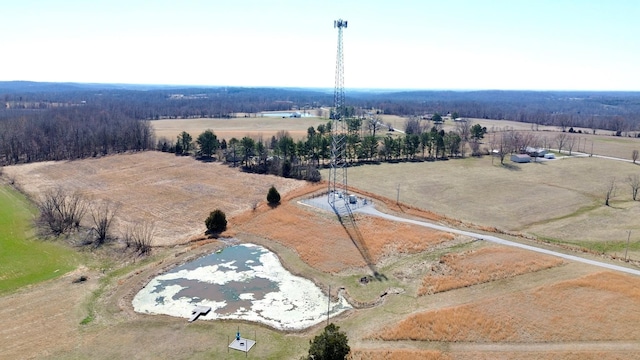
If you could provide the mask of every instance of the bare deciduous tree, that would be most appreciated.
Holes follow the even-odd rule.
[[[572,153],[572,150],[576,143],[576,138],[572,136],[568,136],[566,140],[566,147],[567,147],[569,151],[569,155],[573,154]]]
[[[562,150],[567,141],[568,136],[567,133],[563,132],[561,133],[560,133],[555,137],[555,141],[557,145],[558,149],[558,151],[560,154]]]
[[[565,132],[567,127],[571,126],[571,124],[572,120],[570,116],[566,114],[560,114],[556,117],[555,121],[557,125],[561,127],[562,132]]]
[[[637,174],[633,175],[629,175],[627,178],[627,182],[630,186],[632,190],[632,198],[635,202],[637,199],[637,195],[640,188],[640,176]]]
[[[469,142],[469,143],[471,150],[472,156],[480,156],[480,143],[475,141],[471,141],[473,142]]]
[[[420,120],[416,117],[409,117],[405,122],[405,133],[408,134],[419,134],[423,132],[423,129],[421,125]]]
[[[605,205],[608,206],[610,201],[614,196],[615,198],[616,184],[616,179],[612,177],[606,185],[605,190]]]
[[[638,150],[633,150],[632,153],[632,160],[634,164],[635,164],[638,159],[640,154]]]
[[[527,132],[521,134],[519,137],[520,139],[519,147],[520,145],[520,150],[525,151],[526,151],[527,148],[531,147],[535,147],[538,145],[539,141],[538,137],[534,134]]]
[[[469,141],[471,137],[471,130],[472,122],[465,119],[456,122],[455,132],[459,135],[460,139],[460,153],[463,158],[465,157],[466,145]]]
[[[108,202],[104,202],[91,208],[90,213],[93,223],[92,232],[95,234],[96,238],[94,242],[95,246],[99,246],[108,240],[110,226],[117,211],[117,207],[115,204]]]
[[[513,139],[513,131],[504,131],[499,134],[497,141],[497,149],[501,164],[504,165],[504,160],[507,154],[511,153],[512,149]]]
[[[621,136],[622,132],[626,131],[627,127],[627,124],[624,118],[620,116],[615,116],[609,123],[616,136]]]
[[[123,237],[127,247],[133,247],[136,252],[140,255],[146,255],[151,252],[153,239],[155,235],[155,227],[153,223],[143,223],[142,225],[136,224],[132,224],[127,227]]]
[[[591,116],[587,121],[587,125],[595,136],[597,128],[597,123],[594,116]]]
[[[45,192],[37,203],[40,213],[40,221],[48,227],[53,234],[57,236],[66,232],[74,227],[78,227],[87,210],[87,203],[79,193],[70,193],[69,191],[59,187]]]
[[[374,117],[367,119],[365,123],[367,128],[369,131],[370,135],[375,136],[376,136],[376,132],[382,128],[383,124],[379,116],[374,116]]]

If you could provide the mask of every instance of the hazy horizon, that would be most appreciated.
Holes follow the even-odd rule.
[[[0,84],[2,83],[21,82],[41,84],[56,84],[115,87],[119,86],[126,87],[137,87],[187,89],[208,88],[242,88],[265,89],[285,89],[289,90],[294,89],[309,90],[325,92],[334,92],[334,87],[292,86],[270,85],[259,86],[243,85],[189,84],[156,84],[134,83],[122,83],[88,82],[56,81],[8,80],[0,80]],[[440,92],[444,91],[457,92],[480,92],[484,91],[525,92],[630,92],[640,92],[640,90],[594,90],[572,89],[499,89],[488,88],[466,89],[442,88],[369,88],[345,87],[345,91],[368,92],[416,92],[427,91]]]
[[[194,0],[177,3],[114,0],[89,2],[65,0],[50,3],[36,0],[6,3],[0,16],[0,31],[7,35],[0,42],[6,56],[0,57],[0,81],[23,79],[27,81],[190,86],[333,88],[338,31],[333,28],[333,20],[341,18],[349,22],[344,34],[345,86],[351,89],[436,90],[470,91],[481,90],[566,91],[640,91],[640,73],[636,70],[640,52],[635,37],[639,30],[640,3],[626,0],[542,1],[531,2],[454,0],[445,2],[401,0],[391,3],[379,1],[321,2],[284,0],[276,1],[243,0],[202,2]]]

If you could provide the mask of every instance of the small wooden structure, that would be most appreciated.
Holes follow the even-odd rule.
[[[201,315],[206,315],[211,311],[211,307],[205,306],[196,306],[192,311],[192,315],[190,319],[187,321],[191,322],[195,321]]]

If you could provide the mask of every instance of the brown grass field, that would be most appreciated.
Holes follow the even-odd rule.
[[[511,294],[503,297],[486,299],[468,304],[413,314],[391,326],[372,334],[372,337],[387,341],[400,340],[492,343],[496,342],[523,343],[607,341],[634,341],[640,338],[640,328],[631,324],[637,323],[640,319],[640,278],[608,272],[601,272],[582,277]],[[620,310],[626,314],[624,322],[619,318]],[[584,297],[587,293],[592,296],[590,302]]]
[[[137,314],[132,309],[131,298],[152,277],[173,266],[224,246],[226,240],[204,239],[204,219],[210,210],[221,207],[227,214],[230,228],[222,235],[259,243],[276,252],[288,270],[311,279],[324,289],[344,287],[358,305],[367,305],[333,319],[348,335],[353,359],[623,359],[640,357],[640,278],[602,271],[594,267],[475,241],[424,228],[357,214],[356,220],[366,247],[384,279],[364,285],[357,281],[369,271],[362,255],[332,213],[303,206],[298,200],[324,191],[326,184],[315,185],[270,176],[247,174],[218,163],[202,163],[191,158],[148,152],[69,162],[46,163],[4,167],[4,175],[34,198],[55,185],[79,191],[94,200],[118,203],[117,232],[131,222],[148,222],[156,224],[155,248],[149,258],[133,258],[115,247],[77,250],[87,253],[86,264],[71,274],[0,297],[0,359],[28,358],[87,359],[139,358],[240,359],[246,355],[227,351],[225,342],[240,326],[243,333],[256,334],[258,344],[248,357],[271,359],[299,359],[306,351],[310,339],[321,331],[323,324],[295,333],[283,333],[257,324],[229,321],[200,321],[189,324],[183,319]],[[640,226],[636,223],[640,202],[632,202],[622,183],[611,207],[603,206],[601,187],[614,173],[617,179],[640,171],[634,164],[591,158],[573,158],[537,164],[502,167],[488,157],[437,162],[386,164],[349,168],[349,181],[355,191],[373,199],[378,209],[409,217],[484,231],[503,230],[571,242],[613,242],[626,240],[627,231],[632,230],[631,242]],[[267,190],[273,183],[283,196],[282,204],[274,209],[265,204]],[[71,281],[82,273],[90,280],[78,285]],[[398,183],[401,205],[394,204]],[[437,263],[442,276],[431,273]],[[640,257],[633,248],[630,255]]]
[[[239,227],[238,231],[257,234],[295,250],[303,261],[313,267],[325,272],[340,272],[356,267],[363,267],[367,265],[357,248],[350,240],[342,225],[336,221],[333,215],[322,211],[310,209],[299,204],[289,203],[280,206],[277,211],[268,211],[249,220]],[[379,262],[383,257],[420,252],[454,238],[451,234],[445,233],[414,225],[397,223],[382,219],[365,216],[358,216],[358,226],[364,237],[366,245],[375,262]],[[311,217],[315,221],[308,221]]]
[[[493,246],[469,251],[444,254],[438,261],[431,265],[430,271],[424,278],[417,295],[431,294],[482,283],[542,270],[557,266],[563,263],[562,259],[513,248]]]
[[[305,184],[281,177],[246,174],[237,177],[238,170],[219,163],[202,163],[188,157],[180,157],[158,152],[146,152],[79,161],[51,163],[47,162],[16,166],[6,170],[9,175],[14,177],[24,191],[35,198],[44,191],[59,186],[82,193],[85,197],[96,201],[107,200],[118,205],[115,224],[118,228],[117,233],[122,233],[128,224],[152,223],[155,227],[155,245],[171,245],[184,242],[204,234],[204,221],[210,212],[219,207],[230,217],[251,209],[253,205],[265,201],[268,188],[273,185],[284,194]]]
[[[351,354],[351,360],[395,360],[412,359],[435,360],[448,360],[453,359],[451,356],[435,350],[414,350],[400,349],[396,350],[380,349],[374,349],[368,350],[362,349],[358,349]]]
[[[300,118],[253,117],[255,118],[236,118],[228,119],[212,118],[190,119],[168,120],[154,120],[150,122],[154,129],[157,137],[164,137],[175,141],[177,135],[184,131],[188,132],[195,140],[199,134],[210,128],[217,136],[219,140],[224,139],[228,140],[234,137],[240,139],[246,136],[257,139],[261,137],[266,141],[270,141],[271,137],[283,130],[288,131],[291,136],[296,140],[306,137],[308,128],[312,126],[315,127],[320,124],[325,124],[330,120],[316,117]]]

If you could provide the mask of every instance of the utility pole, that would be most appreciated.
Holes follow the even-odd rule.
[[[330,305],[331,286],[329,285],[328,295],[328,299],[327,316],[327,326],[329,325],[329,321]]]
[[[628,236],[625,252],[624,260],[627,261],[627,256],[629,245],[630,239],[630,235],[631,231],[629,229],[628,233]]]

